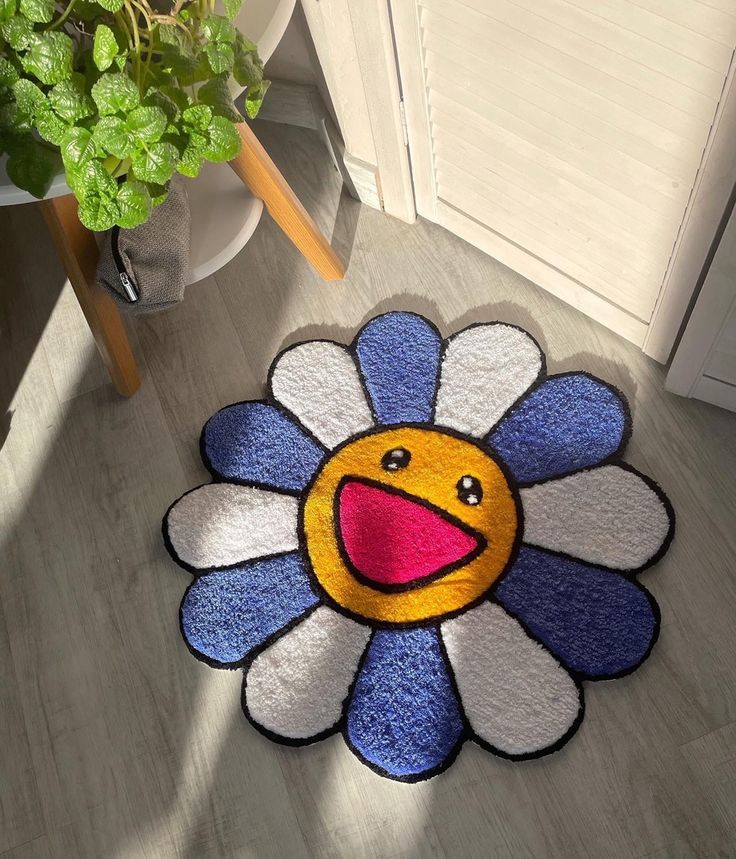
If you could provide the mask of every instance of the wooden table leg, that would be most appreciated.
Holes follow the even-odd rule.
[[[238,176],[256,196],[262,199],[269,213],[287,236],[324,280],[341,280],[345,274],[345,267],[327,240],[296,196],[247,123],[243,122],[237,126],[242,141],[241,152],[229,164]]]
[[[140,378],[120,312],[113,299],[95,284],[95,274],[98,255],[98,249],[93,235],[79,221],[77,214],[77,202],[73,194],[41,201],[43,214],[71,284],[94,337],[96,344],[118,393],[129,398],[140,387]]]

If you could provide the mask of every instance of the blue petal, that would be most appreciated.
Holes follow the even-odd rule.
[[[598,464],[621,448],[629,424],[627,407],[618,392],[603,382],[587,375],[578,373],[548,378],[519,403],[487,438],[509,467],[516,480],[525,483],[535,482]]]
[[[404,422],[429,422],[432,418],[433,401],[436,389],[442,341],[436,329],[422,317],[408,312],[392,312],[375,318],[364,327],[357,338],[356,348],[361,370],[377,422],[385,424]]]
[[[458,704],[440,648],[437,631],[429,628],[378,631],[374,635],[356,684],[347,714],[347,734],[351,747],[369,764],[390,777],[409,781],[428,776],[443,764],[457,746],[463,731],[463,723]]]
[[[232,481],[261,485],[282,490],[301,491],[309,481],[325,455],[325,449],[309,436],[277,408],[270,404],[259,402],[246,402],[225,407],[210,418],[203,432],[202,451],[205,462],[215,475]]]
[[[252,649],[258,647],[272,635],[319,601],[310,586],[307,571],[298,553],[290,553],[258,561],[230,570],[209,574],[196,579],[187,591],[182,602],[180,616],[183,635],[192,649],[206,661],[226,665],[240,662]]]
[[[550,649],[565,665],[589,679],[601,679],[626,673],[638,665],[647,655],[656,636],[658,625],[658,612],[656,604],[647,591],[622,575],[523,545],[516,563],[498,585],[495,594],[497,601],[526,625],[530,632]]]

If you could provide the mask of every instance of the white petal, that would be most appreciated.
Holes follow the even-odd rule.
[[[338,722],[359,662],[370,637],[370,629],[343,616],[322,605],[292,630],[274,642],[255,659],[247,673],[245,691],[246,707],[251,718],[272,733],[291,739],[308,739],[329,730]]]
[[[502,752],[512,755],[532,754],[544,750],[562,738],[574,724],[581,706],[578,689],[568,673],[545,648],[529,637],[520,624],[496,604],[486,602],[462,615],[441,625],[442,635],[455,676],[465,714],[478,737]]]
[[[350,436],[373,427],[373,420],[353,358],[346,348],[338,344],[324,341],[310,341],[288,350],[279,357],[272,372],[271,383],[273,395],[288,409],[328,448],[333,448]]]
[[[504,414],[535,381],[542,367],[542,355],[536,343],[522,330],[505,324],[496,323],[471,327],[450,338],[443,358],[435,412],[435,423],[481,438],[488,433]]]
[[[651,559],[659,549],[667,536],[670,526],[668,511],[659,495],[637,474],[615,465],[607,465],[520,490],[524,514],[524,541],[540,547],[564,553],[586,561],[621,570],[637,569]]]
[[[298,498],[254,488],[225,483],[216,483],[200,487],[185,495],[172,507],[167,516],[166,527],[169,540],[178,558],[186,564],[198,569],[205,569],[236,564],[250,559],[292,550],[298,547],[297,526]]]

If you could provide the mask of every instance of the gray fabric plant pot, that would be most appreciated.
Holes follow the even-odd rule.
[[[190,212],[184,177],[176,176],[171,180],[169,194],[166,200],[154,209],[148,222],[132,229],[113,228],[103,236],[96,276],[97,283],[110,294],[121,307],[131,313],[150,313],[168,308],[182,300],[189,273],[190,229]]]

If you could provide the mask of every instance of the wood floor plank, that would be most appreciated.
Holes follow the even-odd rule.
[[[186,301],[179,307],[148,318],[142,317],[135,322],[135,331],[163,408],[166,421],[175,443],[180,459],[191,485],[210,480],[202,464],[198,446],[191,443],[209,417],[225,404],[241,400],[252,393],[259,383],[251,370],[237,332],[214,279],[208,278],[188,288]]]
[[[8,238],[3,243],[3,270],[0,274],[0,348],[13,345],[16,362],[21,356],[23,342],[31,346],[27,361],[37,344],[48,349],[53,359],[49,365],[57,393],[62,400],[107,383],[108,376],[100,361],[90,359],[96,352],[94,341],[48,235],[46,227],[36,205],[29,204],[0,210],[0,233]]]
[[[19,689],[12,661],[9,657],[10,646],[4,617],[0,612],[0,651],[3,655],[0,666],[0,770],[3,774],[0,784],[0,854],[43,835],[45,828],[21,705]]]
[[[81,855],[71,823],[50,833],[39,836],[1,854],[4,859],[55,859],[55,857],[75,857]]]
[[[109,383],[109,374],[101,361],[97,359],[97,347],[70,284],[66,280],[45,329],[43,347],[52,358],[49,364],[57,395],[62,402],[89,391],[94,390]],[[59,360],[59,355],[63,355],[63,360]]]
[[[46,241],[46,230],[37,208],[31,204],[0,209],[0,236],[2,236],[3,268],[0,274],[0,341],[5,345],[10,345],[28,337],[40,338],[64,281],[64,276],[50,241]]]

